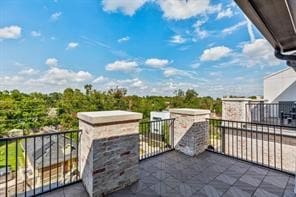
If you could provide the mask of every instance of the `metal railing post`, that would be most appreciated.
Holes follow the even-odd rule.
[[[222,131],[222,137],[221,142],[222,140],[222,146],[221,144],[222,148],[222,153],[226,154],[225,153],[225,129],[223,126]]]

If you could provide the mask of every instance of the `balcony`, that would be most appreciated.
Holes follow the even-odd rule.
[[[295,127],[296,125],[296,105],[294,101],[287,102],[273,103],[265,103],[261,101],[262,102],[250,102],[246,104],[246,120],[249,122],[263,123],[268,124],[275,125],[279,125]]]
[[[0,193],[4,196],[33,196],[37,195],[50,196],[182,196],[294,196],[295,149],[296,139],[294,135],[288,135],[285,125],[271,125],[259,123],[216,119],[209,119],[209,111],[205,110],[183,109],[171,109],[171,119],[152,121],[141,121],[142,116],[138,113],[120,111],[92,112],[78,114],[80,130],[0,139],[1,145],[5,147],[5,164]],[[289,132],[296,131],[296,127],[289,126]]]
[[[140,162],[140,180],[136,183],[122,190],[113,193],[109,195],[110,197],[137,196],[183,196],[187,197],[202,196],[231,196],[235,197],[240,196],[294,196],[293,190],[294,186],[294,177],[285,173],[280,172],[253,164],[206,151],[198,156],[194,157],[187,156],[177,151],[172,151],[147,159]],[[45,195],[45,197],[64,196],[89,196],[80,182],[77,184],[60,189]]]

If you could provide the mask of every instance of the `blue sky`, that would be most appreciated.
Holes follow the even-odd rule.
[[[249,21],[248,22],[236,4],[231,1],[190,0],[186,1],[180,0],[39,0],[0,0],[0,89],[20,89],[26,92],[39,91],[43,92],[62,91],[65,87],[82,88],[86,84],[93,84],[94,88],[104,90],[117,86],[128,88],[129,94],[148,95],[171,95],[174,90],[192,88],[197,90],[201,95],[219,97],[226,95],[263,95],[263,76],[284,68],[286,63],[274,58],[272,48]]]

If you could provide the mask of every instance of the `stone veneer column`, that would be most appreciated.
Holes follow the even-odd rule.
[[[121,189],[135,182],[139,179],[139,150],[138,146],[139,140],[139,120],[142,119],[142,114],[138,113],[123,111],[101,111],[99,112],[84,112],[78,113],[79,123],[79,127],[82,131],[80,143],[80,172],[84,186],[90,196],[103,196],[114,191]]]
[[[246,121],[251,118],[249,117],[251,116],[250,112],[247,112],[246,108],[246,104],[250,102],[248,101],[252,101],[252,99],[244,98],[223,98],[222,101],[222,118],[223,120],[242,121]]]
[[[187,155],[193,156],[197,155],[205,150],[208,144],[208,123],[205,119],[210,118],[210,110],[191,109],[181,108],[179,109],[170,109],[171,118],[175,118],[174,129],[174,143],[175,149],[182,152]]]

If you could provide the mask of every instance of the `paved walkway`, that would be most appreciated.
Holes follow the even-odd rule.
[[[294,196],[293,190],[294,184],[294,177],[289,175],[237,160],[231,159],[227,157],[208,152],[206,152],[194,158],[186,156],[178,152],[173,151],[140,162],[140,180],[132,186],[109,195],[111,197],[129,197],[127,196],[152,197],[164,196],[173,197],[201,197],[205,196],[214,197],[224,196],[229,197],[234,197],[255,196],[259,197]],[[50,193],[43,196],[67,196],[71,197],[82,196],[87,196],[86,192],[81,184],[77,184]]]

